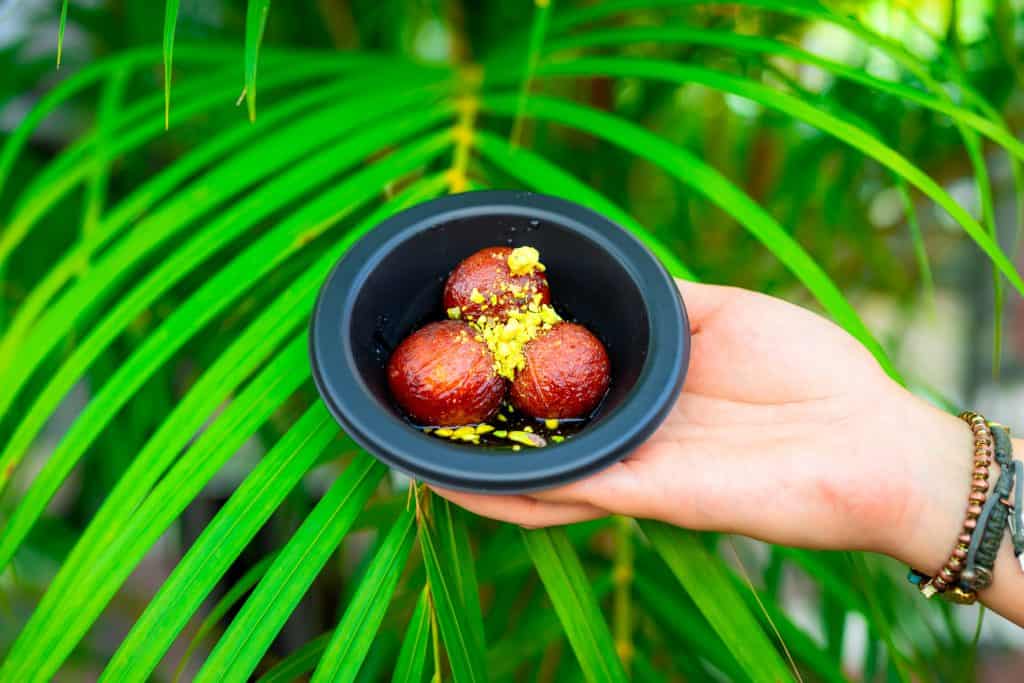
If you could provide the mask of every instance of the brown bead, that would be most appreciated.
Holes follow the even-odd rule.
[[[956,556],[956,552],[954,550],[954,556],[950,558],[946,566],[950,569],[955,572],[959,572],[963,567],[963,560],[966,558],[961,558]]]
[[[941,576],[936,576],[931,580],[932,585],[941,592],[946,590],[949,586],[949,583],[941,578]]]
[[[981,515],[982,510],[982,506],[977,504],[970,504],[967,509],[967,514],[968,518],[976,518]]]
[[[958,543],[957,547],[966,550],[970,544],[971,538],[971,534],[966,533],[962,533],[957,539]]]
[[[984,493],[979,491],[972,491],[969,496],[969,501],[976,503],[983,504],[988,496]]]
[[[963,524],[964,529],[972,531],[976,528],[977,522],[976,518],[972,518],[968,517]]]
[[[971,487],[974,492],[987,494],[989,486],[987,480],[984,481],[974,480]]]
[[[945,567],[940,570],[939,576],[942,578],[945,583],[949,584],[956,580],[956,574],[955,574],[947,568]]]
[[[966,548],[962,548],[958,546],[958,547],[954,549],[953,553],[953,557],[959,560],[964,560],[968,554]]]
[[[987,478],[989,474],[989,468],[991,464],[990,459],[986,458],[975,458],[974,463],[975,469],[985,469],[985,477]]]
[[[976,479],[988,479],[989,471],[987,467],[980,466],[976,466],[972,473],[972,477]]]

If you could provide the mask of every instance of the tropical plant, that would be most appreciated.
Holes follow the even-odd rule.
[[[1015,15],[1006,1],[974,11],[985,32],[963,40],[955,7],[934,34],[915,14],[888,7],[898,33],[880,31],[876,4],[848,8],[805,0],[623,0],[571,6],[476,10],[471,4],[317,3],[317,9],[250,0],[244,18],[223,7],[225,25],[244,24],[244,50],[191,31],[193,42],[181,41],[179,1],[168,0],[161,13],[163,45],[115,49],[49,88],[6,138],[0,157],[0,273],[6,289],[0,308],[0,485],[6,494],[0,531],[0,570],[9,608],[0,681],[33,681],[101,665],[103,681],[137,681],[172,671],[171,646],[189,641],[178,672],[193,671],[190,655],[205,653],[196,680],[396,680],[689,680],[845,680],[844,639],[855,616],[866,625],[863,679],[963,678],[971,660],[946,654],[972,647],[945,607],[921,604],[900,582],[899,570],[877,557],[758,546],[645,521],[612,519],[531,532],[473,517],[415,485],[406,486],[344,436],[317,398],[309,379],[306,328],[319,285],[348,247],[390,213],[440,194],[494,186],[531,188],[586,203],[640,236],[677,276],[733,282],[807,299],[859,338],[894,377],[900,372],[847,297],[874,289],[913,299],[932,277],[918,210],[937,205],[992,262],[996,301],[1024,284],[998,241],[986,155],[1005,151],[1019,187],[1024,148],[1004,118],[1016,72]],[[167,545],[184,553],[110,648],[110,607],[140,564]],[[788,611],[780,588],[786,575],[798,576],[818,593],[820,635]],[[68,7],[64,0],[58,26],[91,25],[107,49],[123,40],[106,14],[147,10]],[[876,230],[860,186],[895,192],[907,232]],[[38,144],[44,125],[85,109],[91,122],[55,155]],[[323,632],[289,644],[279,637],[316,585]],[[981,209],[975,218],[945,188],[951,158],[974,180]],[[806,49],[812,30],[846,42],[840,58]],[[70,401],[81,405],[55,445],[44,431]],[[189,520],[227,481],[228,492],[198,529]],[[54,514],[49,506],[71,487],[75,505]],[[283,48],[288,37],[308,37],[303,50]],[[230,107],[242,88],[247,117]]]

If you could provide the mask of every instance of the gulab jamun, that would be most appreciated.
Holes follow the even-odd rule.
[[[481,316],[492,317],[505,321],[510,310],[518,309],[532,302],[538,305],[550,303],[550,293],[546,276],[537,251],[531,247],[512,248],[499,246],[486,248],[476,252],[459,263],[449,276],[444,289],[444,306],[450,317],[474,320]]]
[[[535,418],[544,419],[569,419],[586,417],[595,409],[607,391],[610,380],[610,362],[604,346],[591,332],[581,325],[562,321],[524,347],[525,367],[517,373],[511,387],[510,397],[515,408]]]
[[[493,356],[485,343],[479,341],[475,332],[467,323],[459,321],[441,321],[426,325],[402,341],[390,357],[387,368],[387,376],[392,395],[399,405],[419,424],[442,427],[473,424],[487,421],[499,408],[506,389],[506,382],[496,374]]]

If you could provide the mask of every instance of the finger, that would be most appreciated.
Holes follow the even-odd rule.
[[[695,309],[691,316],[691,360],[686,381],[686,391],[756,403],[785,403],[797,398],[803,400],[874,386],[883,378],[876,361],[860,342],[832,322],[804,308],[774,297],[741,289],[680,282],[680,288],[688,310]]]
[[[530,497],[551,504],[585,505],[602,509],[610,513],[640,517],[653,516],[657,509],[648,484],[644,484],[644,478],[639,475],[633,459],[612,464],[605,469],[578,481],[553,489],[531,493]],[[645,444],[631,458],[642,457],[645,451],[656,448]]]
[[[607,512],[594,506],[584,504],[558,503],[545,502],[525,496],[511,495],[486,495],[455,491],[435,487],[431,487],[437,494],[462,507],[478,515],[531,528],[562,525],[591,520],[606,516]]]
[[[676,279],[676,283],[683,299],[692,332],[696,333],[704,323],[745,291],[738,288],[703,284],[684,280]]]

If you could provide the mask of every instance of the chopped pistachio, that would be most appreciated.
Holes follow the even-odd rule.
[[[552,441],[556,443],[561,443],[565,441],[565,437],[561,435],[553,435],[551,438]]]
[[[556,419],[546,419],[545,424],[546,428],[550,430],[554,430],[558,428],[560,422]]]
[[[482,314],[472,325],[494,355],[496,374],[513,381],[517,372],[525,367],[524,347],[531,341],[545,328],[550,328],[551,321],[556,322],[562,320],[552,307],[546,305],[538,306],[532,302],[526,310],[508,310],[507,320],[503,321],[496,317],[488,318]]]
[[[471,426],[464,426],[458,428],[453,432],[452,437],[459,439],[466,439],[475,436],[476,432],[475,428]]]
[[[449,437],[453,435],[453,430],[446,428],[439,428],[434,432],[437,436],[444,437]]]
[[[498,438],[505,438],[508,436],[508,432],[505,430],[497,430],[494,432],[494,436]]]
[[[508,435],[508,439],[515,442],[532,447],[542,447],[546,445],[546,441],[541,437],[539,435],[524,431],[511,431]]]
[[[500,413],[497,415],[497,419],[502,422],[507,422],[508,418],[503,414]]]
[[[512,450],[516,452],[520,451],[521,450],[521,446],[517,444],[516,444],[512,446]]]
[[[540,255],[537,249],[527,246],[515,248],[509,255],[508,260],[509,268],[513,275],[526,275],[531,273],[535,270],[545,270],[539,260]]]
[[[534,431],[532,426],[531,426],[528,425],[523,428],[523,431],[530,433],[531,433]]]
[[[462,312],[460,307],[456,306],[447,309],[447,314],[449,318],[453,320],[457,320],[461,318]]]
[[[476,427],[476,434],[485,434],[494,431],[494,427],[488,424],[481,424]]]

